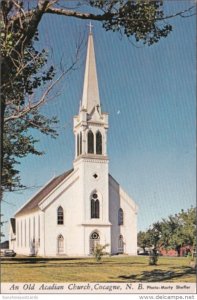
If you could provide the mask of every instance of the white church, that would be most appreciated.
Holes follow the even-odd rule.
[[[138,208],[136,204],[109,173],[109,159],[107,153],[108,114],[101,111],[94,47],[93,35],[90,27],[88,39],[83,91],[82,100],[80,104],[79,114],[74,117],[74,123],[73,127],[75,138],[75,156],[72,169],[52,179],[17,211],[14,217],[10,219],[9,240],[10,249],[13,249],[17,254],[47,256],[87,256],[92,255],[96,244],[107,245],[106,251],[112,255],[119,254],[137,255],[137,212]]]

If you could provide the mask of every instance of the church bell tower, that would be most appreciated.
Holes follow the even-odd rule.
[[[92,230],[98,234],[102,240],[101,244],[110,243],[110,232],[109,211],[109,184],[107,146],[108,114],[101,111],[101,107],[98,84],[94,46],[93,35],[90,24],[90,29],[88,37],[86,61],[84,79],[82,99],[80,104],[79,113],[74,119],[75,150],[74,169],[79,170],[81,186],[81,201],[83,201],[83,219],[82,223],[86,228],[87,236],[91,235]]]
[[[86,62],[84,80],[82,100],[80,104],[79,115],[74,117],[74,123],[75,145],[75,161],[83,157],[87,157],[97,159],[107,159],[107,140],[108,118],[108,114],[101,111],[101,107],[99,93],[96,65],[93,37],[92,31],[90,29],[88,40]]]

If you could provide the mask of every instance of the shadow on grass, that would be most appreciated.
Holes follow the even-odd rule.
[[[136,265],[142,265],[145,263],[143,262],[125,262],[125,263],[112,260],[108,259],[107,261],[103,260],[101,263],[97,263],[93,257],[91,257],[87,258],[91,261],[84,261],[84,258],[59,257],[54,258],[50,257],[45,258],[37,257],[13,257],[11,258],[8,257],[1,259],[1,263],[5,263],[6,264],[8,263],[12,265],[16,264],[17,265],[22,265],[35,264],[40,265],[37,267],[42,267],[53,266],[54,268],[65,267],[70,267],[74,265],[77,267],[92,266],[101,266],[106,264],[109,265],[119,265],[123,266]],[[43,266],[39,264],[44,264]]]
[[[30,264],[39,263],[37,264],[44,263],[48,263],[50,261],[58,262],[59,261],[71,261],[82,260],[85,258],[69,258],[65,257],[53,258],[47,258],[33,257],[29,257],[23,258],[19,257],[7,258],[9,257],[1,259],[1,263],[5,263],[18,264]]]
[[[39,260],[41,261],[33,262],[32,264],[32,261],[20,262],[14,262],[10,265],[15,265],[15,267],[20,267],[28,269],[29,268],[35,268],[39,269],[43,268],[48,269],[52,268],[52,269],[71,268],[101,268],[101,269],[106,267],[113,268],[114,265],[118,266],[115,264],[107,262],[97,263],[96,261],[88,262],[79,262],[75,263],[75,262],[72,263],[62,262],[57,263],[59,262],[52,263]],[[120,266],[125,266],[127,267],[132,264],[120,264]]]
[[[182,267],[178,269],[177,270],[177,271],[170,271],[165,270],[155,269],[151,271],[145,271],[140,274],[136,275],[133,274],[128,276],[124,275],[119,276],[118,278],[125,280],[132,280],[138,282],[138,281],[149,282],[159,282],[169,280],[175,278],[180,278],[186,275],[192,275],[196,274],[196,271],[193,269],[189,267]]]

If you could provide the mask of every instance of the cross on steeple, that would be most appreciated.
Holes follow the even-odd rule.
[[[92,28],[94,27],[91,22],[91,20],[89,24],[90,25],[86,25],[89,27],[89,34],[92,34]]]

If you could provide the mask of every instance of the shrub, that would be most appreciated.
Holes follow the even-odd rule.
[[[109,246],[108,244],[104,245],[97,244],[94,250],[93,254],[97,262],[100,262],[103,255],[109,254],[106,252],[104,252],[104,249],[108,246]]]

